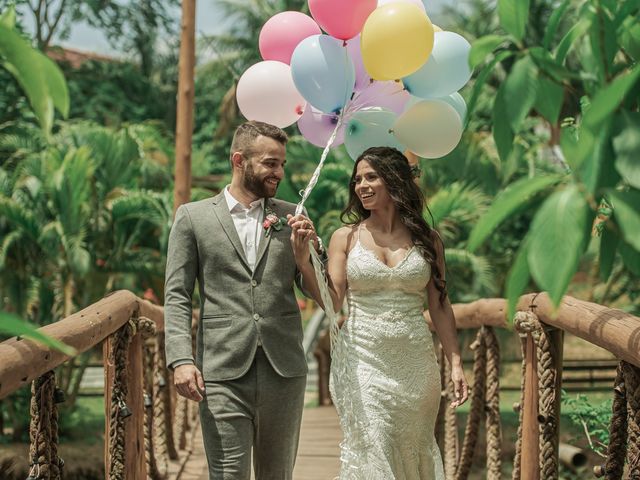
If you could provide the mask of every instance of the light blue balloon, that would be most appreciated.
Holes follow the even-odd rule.
[[[313,107],[325,113],[330,113],[340,111],[350,99],[355,85],[355,69],[352,61],[343,42],[327,35],[313,35],[302,40],[297,46],[292,54],[290,66],[294,83],[299,92]]]
[[[468,41],[461,36],[453,32],[444,31],[435,33],[433,50],[426,63],[415,73],[403,78],[404,85],[412,95],[423,98],[442,98],[460,90],[470,79],[472,73],[468,63],[468,59],[471,46]]]
[[[460,117],[462,123],[464,124],[466,116],[467,110],[466,102],[462,96],[457,92],[456,92],[448,96],[439,98],[438,100],[442,100],[452,106],[456,111]],[[426,100],[419,97],[411,96],[409,100],[405,106],[405,111],[409,110],[415,104]]]
[[[371,107],[355,112],[349,120],[346,129],[344,142],[348,153],[354,161],[367,149],[371,147],[382,146],[388,146],[396,148],[401,151],[405,150],[404,146],[393,136],[392,128],[398,116],[393,111],[378,107]]]

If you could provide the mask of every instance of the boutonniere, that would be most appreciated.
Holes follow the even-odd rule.
[[[269,236],[272,230],[280,231],[287,222],[284,217],[278,217],[275,213],[269,206],[265,207],[263,226],[265,230],[265,236]]]

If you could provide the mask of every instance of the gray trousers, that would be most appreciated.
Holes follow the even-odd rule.
[[[220,382],[207,382],[205,399],[199,404],[204,444],[208,462],[210,480],[249,480],[251,475],[251,454],[253,448],[253,464],[256,480],[291,480],[298,446],[300,425],[304,403],[306,376],[287,378],[282,377],[275,372],[262,349],[258,347],[252,366],[244,376],[238,379]]]

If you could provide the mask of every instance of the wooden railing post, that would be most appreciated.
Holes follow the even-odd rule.
[[[136,333],[131,339],[126,354],[127,369],[126,382],[127,393],[126,398],[126,406],[131,411],[132,415],[124,419],[124,450],[125,458],[124,479],[142,479],[147,478],[144,442],[144,420],[143,341],[141,333]],[[111,459],[109,454],[111,440],[110,436],[112,419],[111,412],[111,396],[114,385],[116,364],[111,354],[114,335],[104,340],[103,353],[105,373],[105,478],[110,478]]]
[[[525,345],[525,374],[523,411],[522,430],[521,465],[521,480],[540,480],[539,469],[539,442],[538,407],[538,386],[537,363],[536,345],[531,334],[527,334]]]

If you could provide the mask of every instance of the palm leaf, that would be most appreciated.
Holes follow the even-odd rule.
[[[478,298],[484,296],[490,296],[495,295],[497,288],[493,269],[491,263],[486,257],[475,255],[463,249],[448,249],[445,250],[445,255],[449,271],[453,273],[452,278],[453,290],[464,292],[467,297],[473,297]],[[466,280],[464,283],[457,280],[458,275]],[[471,278],[471,284],[467,284],[466,278]]]
[[[0,197],[0,217],[3,217],[15,228],[21,229],[24,233],[32,239],[37,241],[40,231],[39,225],[33,214],[18,203],[11,199],[4,197]]]
[[[22,234],[19,230],[15,230],[9,232],[4,238],[0,247],[0,272],[5,266],[5,262],[10,249],[15,244],[20,240]]]
[[[131,192],[112,200],[110,204],[114,222],[120,222],[133,219],[148,221],[156,225],[163,225],[167,220],[165,211],[159,199],[143,192]]]

